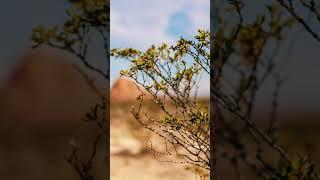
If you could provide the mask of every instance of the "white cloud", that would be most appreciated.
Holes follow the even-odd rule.
[[[176,1],[168,0],[113,0],[111,3],[111,48],[120,47],[132,47],[145,49],[146,48],[153,44],[160,44],[164,42],[171,44],[175,42],[179,37],[172,37],[166,32],[169,25],[170,17],[176,13],[182,11],[188,15],[192,22],[193,23],[189,26],[191,34],[196,33],[198,28],[209,29],[210,9],[210,0],[174,0]],[[203,95],[209,95],[209,78],[203,78],[200,83],[199,93]],[[112,74],[117,74],[119,69],[122,69],[126,66],[113,62],[111,64]],[[112,83],[116,77],[112,75],[111,79]]]
[[[209,0],[198,0],[196,1],[190,1],[189,3],[190,9],[186,11],[190,16],[194,24],[193,25],[195,28],[200,27],[205,29],[209,29],[210,17],[210,4]]]
[[[166,33],[170,17],[175,13],[179,11],[184,11],[189,15],[192,21],[191,31],[195,32],[198,27],[209,28],[209,0],[177,0],[173,1],[169,0],[134,0],[136,1],[128,0],[115,0],[111,2],[111,47],[120,46],[131,46],[139,48],[145,48],[153,44],[159,44],[163,42],[173,43],[179,37],[173,38]]]

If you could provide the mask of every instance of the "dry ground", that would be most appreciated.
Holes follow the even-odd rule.
[[[111,107],[111,148],[111,180],[161,180],[193,180],[200,179],[200,177],[192,171],[184,169],[190,165],[183,164],[179,164],[168,162],[161,162],[168,160],[178,161],[174,157],[166,156],[157,156],[154,158],[154,154],[150,149],[150,139],[154,147],[157,145],[159,146],[164,145],[163,140],[157,136],[144,129],[135,121],[130,113],[130,105],[122,104],[123,105],[113,104]],[[157,116],[158,111],[154,110],[151,114]]]

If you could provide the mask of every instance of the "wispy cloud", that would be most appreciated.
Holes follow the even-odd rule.
[[[120,47],[133,47],[141,49],[145,49],[154,44],[168,43],[171,44],[181,37],[189,37],[196,33],[198,28],[209,29],[209,24],[210,0],[174,0],[176,1],[168,0],[119,0],[115,0],[111,2],[111,48]],[[121,64],[111,59],[111,81],[118,77],[120,69],[127,67],[127,64]],[[198,93],[203,94],[204,91],[210,92],[202,85],[208,84],[208,77],[203,79],[207,82],[202,82]]]
[[[139,48],[145,48],[153,44],[158,44],[164,42],[172,43],[181,36],[186,35],[186,31],[181,31],[182,33],[178,36],[174,37],[168,33],[168,27],[177,27],[169,23],[171,18],[179,12],[187,15],[190,20],[190,24],[185,24],[188,29],[188,34],[196,32],[197,28],[209,28],[209,0],[177,0],[173,1],[169,0],[137,0],[133,1],[129,0],[117,0],[111,2],[111,44],[113,47],[124,46],[122,47],[132,46]],[[176,21],[171,21],[171,23],[175,23],[180,20],[176,18]],[[170,31],[179,31],[179,29],[173,29]]]

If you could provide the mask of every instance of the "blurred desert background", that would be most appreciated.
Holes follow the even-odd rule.
[[[0,97],[0,117],[1,121],[0,128],[1,137],[0,148],[0,179],[20,180],[25,179],[35,180],[40,179],[79,179],[73,168],[66,162],[65,157],[69,155],[71,151],[70,141],[76,142],[79,147],[82,158],[88,158],[92,142],[95,137],[97,129],[95,125],[81,120],[84,116],[99,99],[94,90],[88,85],[86,80],[78,70],[80,67],[59,52],[46,49],[42,49],[25,53],[18,61],[6,80],[1,84]],[[199,179],[195,173],[184,169],[187,165],[159,161],[176,160],[169,157],[159,156],[155,159],[150,149],[150,140],[160,150],[165,147],[160,138],[144,129],[136,122],[130,112],[132,106],[136,104],[136,98],[140,93],[133,82],[125,78],[120,78],[111,85],[110,123],[111,127],[110,138],[110,152],[111,180],[160,179],[168,180],[175,179]],[[103,156],[106,146],[100,142],[98,150],[98,159],[95,164],[96,176],[101,179],[104,173]],[[148,111],[156,117],[161,114],[156,105],[151,103],[146,106]],[[100,90],[104,91],[106,86],[96,81]],[[203,103],[209,104],[209,98],[204,98]]]
[[[27,52],[18,59],[16,64],[6,80],[2,84],[0,92],[1,99],[0,104],[1,133],[0,154],[0,179],[78,179],[77,174],[73,171],[72,167],[67,164],[65,158],[71,151],[70,140],[78,142],[85,156],[90,141],[94,138],[96,130],[94,126],[82,122],[81,119],[88,110],[97,101],[97,97],[89,87],[81,75],[67,59],[56,52],[52,52],[48,50],[38,50],[34,52]]]
[[[69,58],[54,51],[46,50],[39,50],[32,52],[28,52],[20,58],[8,77],[1,85],[0,96],[0,117],[1,121],[0,128],[1,137],[0,148],[0,179],[20,180],[25,179],[53,179],[79,179],[77,174],[64,158],[71,152],[70,140],[75,141],[78,145],[83,158],[87,157],[96,134],[97,129],[94,125],[81,120],[89,110],[98,100],[94,90],[88,86],[87,82],[76,66]],[[124,78],[120,78],[111,85],[110,103],[110,124],[111,128],[110,137],[110,174],[112,180],[150,179],[155,180],[188,179],[192,180],[199,179],[195,172],[186,170],[187,165],[159,161],[176,160],[166,156],[159,156],[155,159],[150,149],[150,139],[154,146],[160,150],[164,148],[164,142],[156,135],[142,128],[134,119],[130,112],[132,106],[137,104],[136,97],[140,94],[133,82]],[[316,162],[320,162],[319,145],[318,140],[320,136],[319,131],[318,114],[295,112],[282,113],[280,138],[294,156],[296,152],[311,152],[311,155]],[[104,144],[99,144],[97,160],[95,166],[96,176],[101,179],[104,173],[103,164],[103,153],[106,148]],[[150,103],[145,105],[147,112],[158,118],[161,113],[155,104]],[[229,174],[228,167],[224,167],[222,162],[216,166],[221,173]],[[261,112],[257,114],[257,120],[263,121],[268,114]],[[209,104],[209,97],[201,97],[201,103]],[[100,90],[104,92],[106,85],[98,85]]]
[[[81,120],[98,99],[93,90],[87,84],[86,80],[78,70],[74,68],[74,61],[64,54],[46,51],[28,52],[21,54],[17,49],[25,49],[28,43],[31,29],[38,24],[61,24],[65,18],[65,12],[66,4],[65,0],[55,1],[35,1],[4,1],[5,5],[1,6],[4,16],[0,16],[6,24],[1,30],[3,45],[1,59],[3,68],[1,72],[8,69],[8,62],[15,62],[13,67],[5,77],[1,76],[0,91],[0,179],[9,180],[54,180],[58,179],[79,180],[78,176],[71,166],[64,159],[71,151],[70,141],[74,141],[79,145],[82,157],[87,158],[97,130],[94,124],[89,124]],[[118,75],[111,85],[111,104],[110,109],[111,121],[110,148],[111,180],[160,179],[168,180],[175,179],[199,179],[195,173],[185,170],[185,165],[170,163],[164,163],[154,159],[153,154],[149,149],[149,139],[159,148],[163,147],[163,142],[156,136],[141,128],[134,120],[129,111],[135,103],[134,99],[137,94],[132,83],[126,80],[117,80],[120,66],[112,61],[111,73]],[[126,45],[141,48],[153,43],[172,42],[182,35],[187,37],[191,34],[190,29],[195,30],[199,27],[209,27],[209,1],[180,1],[174,7],[160,1],[143,1],[150,7],[146,9],[135,1],[119,0],[113,2],[111,10],[111,46],[116,47]],[[318,47],[309,48],[305,46],[307,37],[302,36],[293,50],[302,49],[303,53],[293,55],[292,59],[297,61],[292,69],[293,80],[289,82],[282,92],[280,106],[284,109],[281,113],[280,136],[282,142],[289,148],[291,155],[296,155],[296,152],[311,152],[311,157],[320,165],[319,102],[319,85],[318,80],[319,74]],[[271,98],[263,93],[256,115],[258,121],[263,123],[268,117],[269,109],[264,101]],[[95,168],[98,179],[103,179],[103,153],[106,147],[99,143],[98,156]],[[218,162],[217,167],[220,174],[224,173],[230,179],[234,179],[229,167],[224,166],[222,162]],[[161,115],[159,110],[150,103],[147,110],[155,116]],[[301,57],[315,61],[304,61],[307,66],[300,62]],[[106,86],[100,81],[99,90],[104,91]],[[95,52],[92,61],[100,61]],[[208,97],[204,97],[203,102],[208,104]],[[163,161],[168,157],[157,157]],[[149,28],[146,32],[145,26]]]
[[[164,161],[170,161],[181,162],[181,160],[171,156],[157,154],[154,158],[154,153],[151,149],[150,143],[152,143],[152,148],[159,152],[166,153],[164,141],[156,134],[142,127],[134,118],[130,111],[133,106],[138,106],[138,103],[136,99],[141,93],[132,80],[123,77],[120,78],[112,85],[110,93],[111,101],[110,107],[111,133],[110,137],[111,169],[111,179],[119,180],[140,179],[148,179],[161,180],[159,179],[171,180],[175,179],[179,180],[185,179],[189,180],[201,179],[195,172],[185,170],[191,165],[168,162]],[[148,100],[151,98],[146,98],[145,104],[143,102],[143,107],[146,112],[152,114],[152,118],[158,118],[162,115],[160,108],[155,104]],[[209,105],[209,98],[201,98],[201,102]]]

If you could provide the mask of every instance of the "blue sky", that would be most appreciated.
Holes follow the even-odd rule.
[[[131,46],[144,49],[153,44],[158,44],[164,42],[173,42],[181,36],[188,36],[194,33],[198,27],[209,28],[209,0],[177,0],[173,1],[165,0],[113,0],[111,3],[111,43],[112,47],[126,47]],[[15,0],[2,0],[0,7],[0,20],[1,24],[0,33],[0,37],[2,44],[0,51],[0,84],[6,77],[16,62],[30,46],[30,37],[32,28],[39,24],[49,25],[60,24],[65,21],[66,16],[65,11],[68,6],[67,0],[31,0],[27,1]],[[320,47],[319,43],[315,42],[312,37],[303,31],[300,32],[296,37],[295,43],[290,44],[291,49],[289,58],[293,63],[283,71],[289,78],[282,90],[281,96],[284,108],[285,106],[295,107],[297,111],[303,109],[318,111],[320,100],[320,84],[314,79],[319,76],[320,63],[318,54]],[[113,81],[118,75],[119,71],[124,65],[118,64],[112,61],[111,73]],[[207,76],[200,84],[201,91],[205,94],[209,92],[209,80]],[[101,59],[96,57],[89,60],[98,67],[103,67]],[[251,8],[257,12],[249,11],[248,17],[261,12],[261,8]],[[264,99],[270,99],[269,95],[261,98]],[[283,49],[287,52],[287,45]],[[288,58],[286,55],[279,58]],[[93,49],[99,49],[94,46]],[[316,28],[320,29],[318,25]]]
[[[167,43],[172,44],[182,36],[188,38],[192,37],[197,31],[198,28],[209,29],[210,0],[177,0],[173,1],[167,0],[137,0],[133,1],[127,0],[117,0],[115,1],[111,1],[111,48],[120,47],[134,47],[140,49],[145,49],[154,44],[156,45],[164,42]],[[111,59],[111,84],[119,77],[119,71],[129,66],[128,64]],[[199,94],[202,95],[209,95],[209,77],[204,77],[200,83]]]
[[[177,0],[173,1],[167,0],[116,0],[111,2],[111,47],[134,47],[144,49],[153,44],[159,44],[164,42],[173,43],[181,36],[186,37],[191,37],[197,30],[197,28],[209,28],[209,0]],[[32,28],[39,24],[50,26],[58,24],[62,24],[66,17],[65,10],[68,6],[65,0],[58,0],[54,1],[46,0],[41,1],[35,0],[31,0],[27,2],[21,2],[17,0],[5,0],[1,3],[0,10],[0,20],[4,26],[0,30],[0,38],[6,46],[0,49],[0,79],[4,78],[15,64],[17,59],[30,47],[30,37]],[[117,63],[112,59],[111,66],[111,82],[118,77],[120,69],[123,69],[126,65]],[[96,55],[89,60],[98,67],[105,65],[100,60],[100,52],[94,54]],[[201,92],[209,92],[209,78],[201,83],[206,83],[200,87],[206,89]]]

